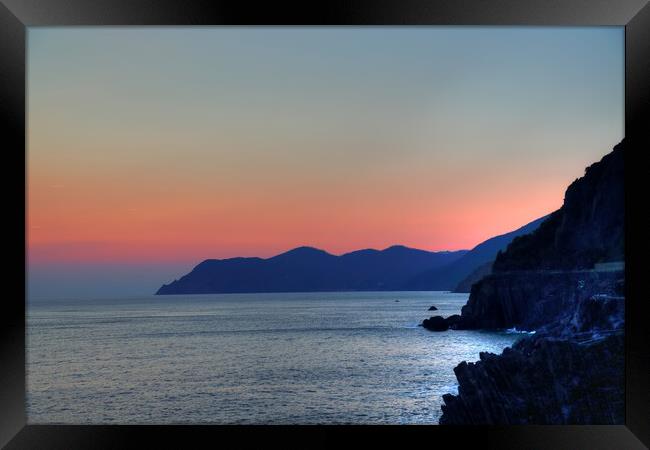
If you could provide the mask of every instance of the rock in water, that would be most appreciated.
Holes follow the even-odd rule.
[[[432,306],[427,310],[429,311],[433,311],[438,310],[438,308],[434,306]]]
[[[449,329],[467,329],[469,328],[465,322],[465,320],[459,315],[456,314],[445,318],[441,316],[435,316],[424,320],[420,325],[429,330],[434,331],[445,331]]]
[[[445,331],[449,329],[449,325],[445,319],[441,316],[435,316],[428,319],[426,319],[422,322],[422,326],[427,329],[433,331]]]

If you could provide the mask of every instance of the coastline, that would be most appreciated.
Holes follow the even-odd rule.
[[[563,205],[532,233],[515,239],[495,260],[491,273],[472,285],[470,296],[459,317],[432,317],[429,322],[455,329],[483,329],[516,328],[536,332],[523,338],[499,354],[481,353],[478,362],[462,362],[453,369],[459,384],[457,395],[444,394],[440,424],[500,424],[625,424],[624,322],[625,302],[623,180],[623,160],[624,140],[600,160],[587,168],[584,175],[567,188]]]

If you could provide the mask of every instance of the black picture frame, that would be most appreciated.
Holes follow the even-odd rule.
[[[649,207],[643,193],[650,171],[643,161],[649,149],[648,112],[650,101],[650,8],[647,0],[492,0],[401,0],[359,0],[306,2],[294,5],[271,2],[252,4],[246,1],[102,0],[3,0],[0,4],[0,93],[4,172],[2,177],[3,191],[9,199],[5,207],[5,248],[4,282],[9,286],[1,305],[0,376],[0,445],[10,449],[29,448],[127,448],[145,446],[188,448],[187,442],[200,440],[211,447],[233,442],[239,447],[250,444],[310,447],[314,445],[337,445],[359,435],[369,445],[391,441],[406,445],[413,439],[421,439],[425,445],[475,445],[489,448],[546,449],[628,449],[647,448],[650,444],[650,414],[649,399],[650,361],[647,340],[648,296],[645,287],[645,260],[648,254]],[[626,287],[626,425],[614,426],[534,426],[502,427],[410,426],[272,426],[54,426],[26,425],[25,400],[25,149],[26,27],[71,25],[460,25],[625,26],[625,133],[628,145],[625,157]]]

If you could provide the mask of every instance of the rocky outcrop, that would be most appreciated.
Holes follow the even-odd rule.
[[[449,325],[445,319],[441,316],[435,316],[428,319],[423,319],[422,326],[427,329],[433,331],[445,331],[449,329]]]
[[[624,424],[624,273],[618,264],[601,264],[614,261],[623,261],[623,142],[600,161],[587,168],[585,176],[572,183],[566,191],[564,204],[531,234],[515,238],[505,251],[498,253],[490,274],[472,285],[470,296],[456,324],[457,328],[486,329],[515,328],[535,331],[535,335],[524,337],[500,355],[482,353],[477,363],[462,362],[454,369],[459,385],[457,395],[445,394],[440,424]]]
[[[461,316],[456,314],[445,318],[441,316],[433,316],[428,319],[424,319],[420,325],[426,329],[433,331],[445,331],[451,329],[465,329]]]
[[[522,339],[499,355],[480,353],[480,361],[473,363],[462,362],[454,370],[459,383],[459,395],[445,394],[440,424],[619,424],[624,422],[624,298],[619,296],[595,295],[580,300],[571,313],[539,334]]]
[[[499,355],[480,353],[480,362],[472,363],[463,362],[454,369],[459,385],[459,395],[444,394],[440,424],[624,424],[624,339],[622,330],[613,334],[597,336],[587,334],[581,338],[561,339],[550,336],[536,336],[523,339]]]
[[[430,311],[434,311],[438,309],[437,307],[433,306],[432,306],[427,310]]]

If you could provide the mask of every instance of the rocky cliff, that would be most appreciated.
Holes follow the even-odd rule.
[[[515,327],[534,328],[557,321],[565,314],[570,314],[581,298],[596,294],[613,294],[623,277],[621,271],[599,271],[593,269],[599,263],[624,260],[624,226],[623,159],[624,143],[620,143],[598,162],[587,168],[584,177],[577,179],[567,188],[563,206],[542,222],[534,232],[515,238],[503,252],[499,252],[492,267],[492,273],[473,285],[468,302],[462,309],[461,318],[463,328],[506,328]]]
[[[589,269],[599,262],[624,260],[624,186],[623,179],[624,157],[624,140],[598,162],[593,164],[586,169],[583,177],[574,181],[566,190],[563,206],[557,211],[553,213],[532,233],[515,238],[509,245],[505,252],[499,252],[493,265],[493,272],[520,270],[551,269]]]
[[[595,295],[623,295],[622,288],[625,274],[621,271],[576,270],[578,271],[525,271],[491,274],[474,284],[467,304],[462,308],[461,317],[463,321],[463,328],[478,329],[491,329],[514,328],[522,330],[536,330],[562,320],[566,316],[572,313],[580,302]]]
[[[621,265],[603,265],[599,263],[623,261],[623,216],[623,142],[600,161],[586,169],[585,176],[573,182],[567,189],[563,206],[540,225],[536,232],[514,239],[504,252],[498,254],[490,274],[472,286],[469,299],[459,318],[455,316],[449,328],[489,329],[512,328],[535,331],[534,335],[525,337],[499,355],[482,353],[476,363],[463,362],[454,369],[459,383],[458,395],[445,394],[440,424],[620,424],[624,422],[624,275]]]

